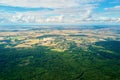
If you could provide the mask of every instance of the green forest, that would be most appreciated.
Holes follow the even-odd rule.
[[[51,48],[49,47],[34,45],[34,47],[32,48],[3,48],[6,46],[2,44],[0,46],[0,80],[120,80],[120,41],[102,41],[100,42],[96,42],[95,44],[89,45],[87,50],[83,48],[79,48],[77,47],[73,44],[70,45],[69,49],[64,51],[65,52],[59,52],[51,50]]]

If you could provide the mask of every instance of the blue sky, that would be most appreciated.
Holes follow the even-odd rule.
[[[0,24],[120,24],[120,0],[0,0]]]

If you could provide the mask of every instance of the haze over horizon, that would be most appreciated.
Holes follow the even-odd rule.
[[[120,0],[21,0],[0,0],[0,25],[9,24],[111,24],[120,24]]]

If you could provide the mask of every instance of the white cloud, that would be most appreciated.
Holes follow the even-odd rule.
[[[62,8],[75,7],[81,5],[83,5],[91,3],[93,4],[94,2],[95,4],[104,0],[0,0],[0,3],[4,5],[4,4],[7,5],[13,6],[26,7],[42,7],[57,8]]]
[[[109,8],[105,8],[105,10],[120,10],[120,6],[116,6]]]
[[[64,20],[64,15],[52,16],[46,16],[44,15],[43,17],[42,13],[40,14],[41,13],[29,12],[19,13],[21,12],[14,14],[4,13],[0,13],[1,17],[0,15],[0,23],[7,23],[5,22],[10,23],[51,23],[49,22],[54,23],[58,22],[56,23],[62,23]]]
[[[107,22],[112,23],[110,22],[114,23],[112,22],[117,23],[115,22],[119,23],[120,21],[120,17],[115,17],[117,18],[111,17],[112,18],[105,16],[98,15],[96,16],[97,15],[92,15],[92,14],[91,10],[87,9],[89,10],[83,14],[82,12],[81,14],[78,18],[78,15],[73,15],[75,14],[71,15],[59,15],[49,16],[45,16],[46,14],[43,16],[43,13],[28,12],[20,13],[20,12],[15,14],[5,13],[0,13],[1,17],[0,15],[0,23],[7,23],[5,22],[10,23],[40,23],[38,24],[45,23],[84,23],[97,22],[101,22],[105,23],[105,22],[109,23]]]
[[[36,11],[21,12],[11,13],[7,13],[0,12],[0,22],[3,23],[9,22],[10,23],[80,23],[97,22],[120,22],[120,18],[119,17],[113,18],[108,16],[102,15],[100,15],[105,13],[100,13],[96,15],[95,16],[94,9],[96,9],[98,6],[99,2],[104,1],[102,0],[0,0],[0,3],[3,5],[17,6],[22,7],[33,7],[31,8],[39,7],[52,8],[55,10],[51,11],[40,11],[42,12]],[[112,8],[106,8],[106,10],[120,10],[120,6],[116,6]]]
[[[70,20],[74,20],[76,18],[73,18],[76,17],[87,18],[91,16],[91,14],[92,10],[96,7],[96,3],[100,2],[102,0],[0,0],[0,3],[4,5],[16,6],[23,7],[42,7],[51,8],[55,9],[52,11],[44,11],[40,12],[36,11],[35,13],[35,11],[31,12],[20,12],[19,13],[17,12],[13,14],[15,15],[7,13],[9,14],[6,15],[8,16],[4,16],[4,14],[0,15],[5,17],[4,18],[8,20],[9,18],[9,22],[22,22],[20,23],[25,22],[27,23],[32,22],[68,22],[66,21],[70,22]],[[45,16],[47,15],[54,15],[52,16]],[[69,15],[75,16],[73,17],[69,17],[71,16]],[[57,17],[56,15],[57,13]],[[93,4],[90,4],[91,3]]]
[[[92,14],[92,10],[88,9],[84,15],[83,19],[84,17],[86,19],[91,18]]]
[[[69,7],[73,7],[78,5],[79,4],[74,1],[76,0],[0,0],[0,3],[12,6],[26,7],[43,7],[56,8],[60,8]]]

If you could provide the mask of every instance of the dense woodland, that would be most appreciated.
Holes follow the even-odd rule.
[[[34,47],[32,48],[4,48],[5,45],[1,44],[0,47],[0,80],[120,80],[120,41],[103,41],[99,42],[94,43],[96,44],[89,45],[87,50],[82,48],[77,47],[73,44],[70,44],[70,45],[69,49],[63,52],[59,52],[51,50],[51,48],[49,47],[34,45]]]

